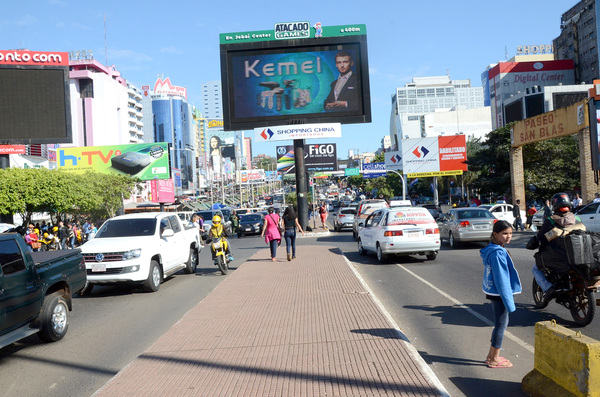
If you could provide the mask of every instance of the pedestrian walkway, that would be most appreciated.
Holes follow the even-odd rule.
[[[319,245],[297,246],[297,260],[271,262],[268,249],[261,250],[229,275],[203,300],[148,349],[94,395],[98,397],[113,396],[407,396],[446,396],[447,392],[413,347],[395,327],[380,305],[361,281],[350,264],[336,247]]]

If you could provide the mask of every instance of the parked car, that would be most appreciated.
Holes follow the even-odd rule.
[[[576,215],[578,215],[582,222],[586,227],[588,231],[600,232],[600,203],[596,202],[597,203],[591,203],[583,207],[581,207],[576,211]]]
[[[177,214],[165,212],[148,212],[118,216],[107,220],[99,229],[95,237],[81,246],[87,269],[88,284],[81,294],[90,293],[94,285],[127,284],[141,284],[146,292],[156,292],[163,280],[182,269],[188,274],[195,273],[199,255],[202,248],[199,232],[194,226],[183,224]]]
[[[442,213],[441,207],[439,205],[431,204],[420,204],[419,207],[421,207],[425,208],[429,211],[433,218],[437,220],[440,217]]]
[[[367,200],[361,200],[358,205],[355,215],[355,218],[353,224],[353,236],[356,240],[358,237],[358,233],[363,226],[365,221],[367,217],[377,209],[388,208],[389,206],[385,200],[375,199],[371,199]]]
[[[425,255],[428,260],[435,260],[441,244],[438,225],[428,210],[421,207],[390,207],[376,210],[368,216],[358,235],[358,251],[362,256],[368,252],[375,252],[379,261],[384,262],[389,255]]]
[[[512,212],[513,208],[513,204],[499,203],[494,204],[487,204],[481,205],[475,208],[480,208],[488,210],[496,219],[500,220],[504,220],[508,222],[513,225],[515,219]],[[521,204],[521,219],[523,226],[525,226],[526,218],[526,211],[522,208],[526,208]]]
[[[343,229],[352,229],[355,215],[355,209],[350,207],[340,207],[334,214],[333,219],[333,223],[335,231],[340,231]]]
[[[489,242],[492,231],[493,224],[498,221],[488,210],[481,207],[457,208],[452,209],[443,215],[438,223],[439,227],[440,236],[442,240],[447,240],[451,248],[456,248],[462,242]]]
[[[260,213],[250,213],[246,214],[240,215],[240,231],[241,235],[260,234],[262,230],[264,223],[264,214]]]
[[[85,287],[86,281],[86,269],[80,250],[70,250],[35,252],[30,253],[21,235],[14,233],[0,234],[0,255],[1,259],[0,289],[0,348],[6,346],[36,333],[43,340],[47,342],[58,341],[66,335],[69,324],[69,313],[72,309],[72,294]]]

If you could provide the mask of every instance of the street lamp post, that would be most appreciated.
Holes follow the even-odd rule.
[[[405,200],[406,198],[406,184],[403,175],[398,172],[394,170],[387,170],[387,172],[391,172],[394,173],[400,177],[402,181],[402,199]]]

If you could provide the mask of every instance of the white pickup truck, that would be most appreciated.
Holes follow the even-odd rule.
[[[85,294],[90,293],[94,285],[104,285],[128,283],[142,285],[145,291],[154,292],[158,290],[162,281],[167,277],[182,269],[189,274],[195,273],[198,262],[198,255],[202,248],[199,230],[192,226],[184,225],[176,213],[149,212],[118,216],[107,220],[100,228],[94,238],[82,245],[81,249],[86,265],[88,283],[80,293]]]

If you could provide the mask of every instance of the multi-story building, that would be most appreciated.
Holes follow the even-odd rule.
[[[432,77],[414,77],[411,82],[402,87],[397,88],[392,98],[392,108],[390,130],[392,149],[399,149],[401,139],[424,137],[429,135],[424,123],[425,115],[437,112],[451,112],[460,108],[465,109],[484,108],[483,87],[471,87],[470,80],[451,80],[449,76],[434,76]],[[448,131],[448,133],[465,133],[460,127],[457,131]]]
[[[73,134],[73,144],[60,146],[97,146],[136,143],[141,143],[143,139],[143,127],[141,93],[136,87],[125,80],[114,66],[107,67],[92,59],[75,59],[70,61],[70,85],[71,111]]]
[[[205,118],[222,119],[223,117],[222,105],[221,82],[219,81],[210,81],[201,86],[202,102],[202,113]]]
[[[492,128],[496,129],[505,126],[508,122],[530,117],[544,112],[543,94],[545,87],[558,86],[571,86],[575,84],[572,60],[553,60],[551,55],[516,56],[506,62],[500,62],[487,70],[487,81],[489,85],[489,92],[491,108]],[[510,109],[509,105],[518,97],[523,97],[523,105],[519,104]],[[523,106],[525,110],[521,115],[513,113]]]
[[[556,60],[573,60],[574,64],[574,78],[576,84],[591,84],[594,79],[598,79],[600,75],[598,68],[600,42],[598,37],[597,12],[596,0],[582,0],[562,15],[560,24],[561,32],[559,36],[553,40],[554,54]]]

